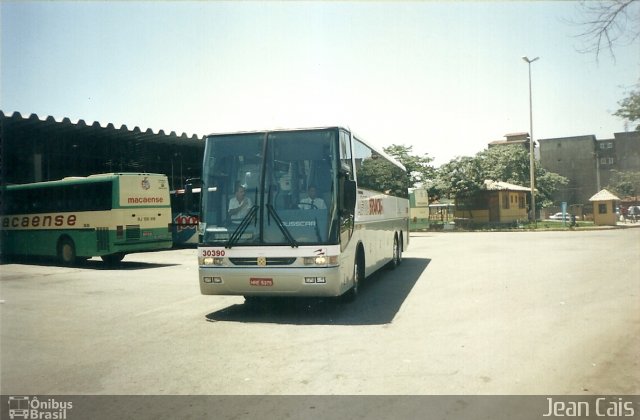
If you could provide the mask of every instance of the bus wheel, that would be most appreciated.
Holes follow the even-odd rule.
[[[341,296],[341,300],[346,303],[352,303],[357,299],[359,287],[362,281],[363,277],[363,266],[360,258],[356,257],[354,264],[353,279],[354,279],[353,286],[346,292]]]
[[[399,251],[395,254],[396,256],[396,267],[400,265],[402,262],[402,249],[403,245],[402,234],[401,235],[396,237],[396,241],[397,245],[396,250]]]
[[[394,237],[393,252],[393,257],[392,264],[391,268],[394,269],[400,265],[402,260],[402,246],[398,236],[397,235]]]
[[[101,256],[101,258],[106,264],[111,265],[115,265],[121,262],[125,255],[124,253],[114,253],[116,254],[105,255]]]
[[[68,237],[64,237],[59,241],[58,248],[58,258],[60,262],[64,265],[73,265],[76,260],[76,254],[75,245],[73,241]]]

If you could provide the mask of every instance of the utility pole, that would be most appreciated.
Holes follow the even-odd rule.
[[[535,167],[534,144],[533,128],[532,105],[532,93],[531,70],[531,64],[540,58],[538,57],[531,59],[523,55],[522,59],[528,63],[529,87],[529,100],[530,134],[530,177],[531,199],[531,205],[532,213],[531,218],[534,223],[536,223],[536,211],[535,188]]]

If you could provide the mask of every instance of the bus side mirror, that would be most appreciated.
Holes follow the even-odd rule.
[[[357,194],[356,181],[346,179],[344,181],[344,185],[343,210],[345,210],[349,213],[353,212],[356,204]]]

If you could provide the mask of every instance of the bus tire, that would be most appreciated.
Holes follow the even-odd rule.
[[[397,234],[394,237],[392,255],[392,260],[388,263],[388,268],[392,270],[396,268],[401,264],[402,258],[402,245],[400,240]]]
[[[100,256],[104,263],[108,265],[115,265],[119,263],[123,260],[125,254],[121,252],[122,253],[118,253]]]
[[[357,299],[359,288],[361,285],[364,278],[364,260],[360,249],[354,262],[353,279],[353,286],[348,290],[341,296],[341,301],[345,303],[352,303]]]
[[[57,252],[58,258],[61,264],[69,266],[73,265],[76,261],[76,252],[75,245],[72,239],[65,236],[60,239],[58,243]]]

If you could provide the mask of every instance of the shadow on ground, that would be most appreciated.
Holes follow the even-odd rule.
[[[360,287],[357,300],[352,303],[343,303],[334,298],[273,298],[262,301],[233,305],[205,316],[210,322],[225,321],[271,323],[305,325],[371,325],[388,324],[392,321],[417,281],[430,262],[430,259],[406,258],[399,267],[394,270],[382,269],[366,279]]]
[[[62,267],[99,270],[139,270],[174,266],[179,264],[168,264],[148,263],[136,261],[127,261],[126,259],[118,263],[110,264],[98,259],[92,259],[83,261],[81,260],[70,266],[63,265],[55,258],[39,257],[31,257],[3,256],[0,262],[0,264],[10,264],[33,265],[41,266]]]

